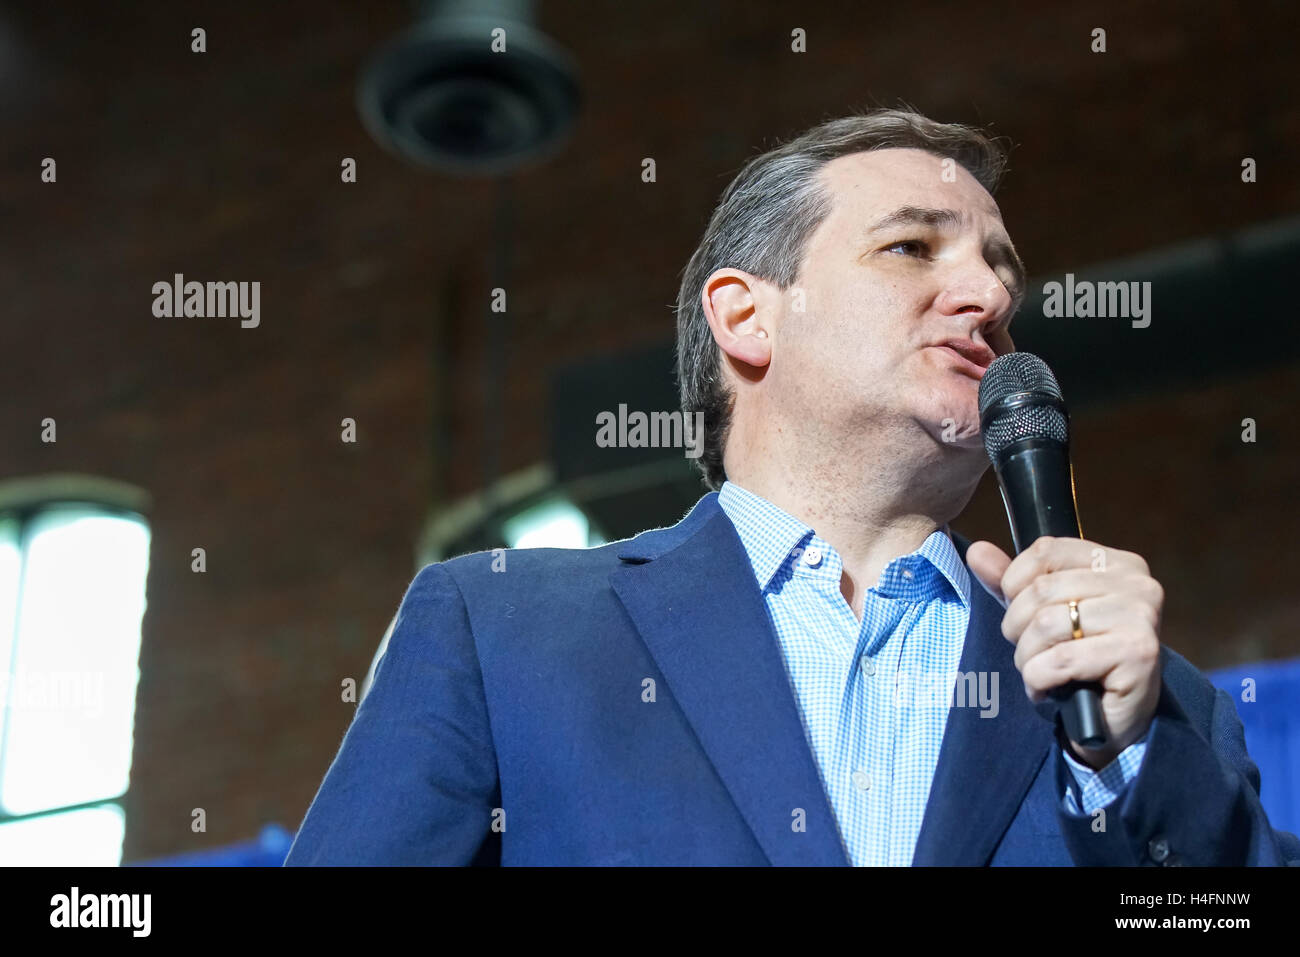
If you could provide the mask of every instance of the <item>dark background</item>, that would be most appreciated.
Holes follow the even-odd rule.
[[[354,93],[363,62],[414,18],[407,3],[294,1],[270,3],[0,3],[0,347],[8,374],[0,422],[0,479],[71,473],[117,478],[148,491],[152,542],[124,861],[241,841],[269,821],[296,829],[355,711],[340,699],[340,681],[362,678],[406,587],[423,561],[481,542],[483,532],[431,533],[496,477],[525,474],[528,495],[567,478],[613,537],[675,521],[704,489],[678,456],[637,462],[595,448],[591,407],[674,408],[672,307],[682,271],[724,186],[749,156],[826,118],[903,100],[938,120],[983,124],[1016,143],[999,205],[1036,287],[1065,273],[1154,281],[1153,325],[1142,331],[1119,319],[1045,320],[1032,299],[1013,328],[1018,346],[1046,357],[1072,404],[1077,490],[1085,536],[1143,554],[1168,592],[1162,639],[1204,669],[1300,654],[1295,492],[1300,483],[1300,368],[1294,320],[1300,187],[1293,3],[1189,4],[540,3],[536,22],[579,67],[582,111],[560,151],[502,182],[424,170],[380,148],[360,123]],[[155,319],[150,286],[179,272],[193,279],[262,282],[261,326],[243,330],[236,319]],[[1010,545],[990,474],[956,529]],[[509,318],[488,314],[488,295],[505,269]],[[39,441],[44,416],[58,420],[58,444]],[[340,183],[342,158],[357,159],[358,183]],[[341,418],[356,418],[358,442],[340,442]],[[191,548],[207,549],[208,572],[191,573]],[[39,181],[45,156],[58,160],[58,183]],[[207,53],[189,52],[193,27],[207,30]],[[790,52],[792,28],[807,30],[807,53]],[[1107,30],[1107,53],[1089,52],[1094,27]],[[207,809],[207,833],[190,832],[193,808]],[[1241,442],[1242,418],[1258,422],[1258,442]],[[1241,182],[1241,160],[1257,160],[1258,182]],[[657,182],[641,181],[642,158],[656,159]]]

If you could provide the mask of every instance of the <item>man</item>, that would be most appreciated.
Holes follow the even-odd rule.
[[[1232,701],[1158,640],[1163,593],[1140,556],[1087,541],[1044,538],[1013,560],[990,542],[969,543],[949,530],[987,466],[976,413],[978,381],[993,358],[1014,348],[1007,328],[1024,291],[1024,273],[992,197],[1004,163],[999,147],[976,131],[893,110],[828,122],[749,162],[728,188],[685,272],[677,312],[682,411],[705,413],[704,477],[712,489],[679,524],[590,550],[539,549],[467,555],[423,568],[405,595],[376,675],[292,847],[287,863],[718,864],[1279,864],[1300,861],[1300,840],[1270,828]],[[1109,745],[1093,752],[1067,740],[1040,707],[1048,691],[1072,679],[1101,681]]]

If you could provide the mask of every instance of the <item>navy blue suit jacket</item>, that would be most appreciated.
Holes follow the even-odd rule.
[[[589,550],[544,549],[474,553],[427,566],[413,580],[400,606],[386,651],[288,855],[286,864],[729,865],[846,865],[846,857],[752,568],[733,526],[710,492],[676,525]],[[1233,702],[1177,653],[1163,649],[1163,689],[1140,774],[1101,817],[1070,818],[1059,807],[1068,773],[1054,727],[1027,701],[1009,642],[1000,633],[1003,608],[972,577],[973,607],[960,670],[1000,672],[997,717],[982,717],[976,707],[952,707],[913,860],[917,865],[1272,865],[1300,862],[1300,839],[1271,828],[1258,798],[1259,772],[1247,753]]]

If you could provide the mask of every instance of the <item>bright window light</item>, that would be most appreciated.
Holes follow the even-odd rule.
[[[17,611],[21,557],[18,540],[19,524],[15,519],[0,519],[0,681],[5,682],[0,688],[0,747],[3,747],[4,705],[8,699],[8,691],[11,678],[11,656],[14,649],[13,628]]]
[[[9,850],[23,857],[31,841],[37,841],[45,854],[33,863],[65,862],[92,865],[120,855],[123,829],[120,807],[64,809],[121,797],[128,789],[133,737],[133,724],[150,533],[141,519],[88,506],[55,504],[33,515],[21,530],[15,520],[0,521],[0,691],[4,703],[0,733],[0,817],[9,818],[48,811],[57,813],[0,823],[0,862],[11,863]]]
[[[49,814],[0,825],[0,864],[11,866],[115,867],[119,865],[125,829],[125,814],[117,804],[108,804],[68,812]]]
[[[503,529],[507,544],[511,548],[558,547],[563,548],[585,548],[591,545],[589,523],[586,515],[569,501],[562,499],[553,499],[530,508],[504,521]]]

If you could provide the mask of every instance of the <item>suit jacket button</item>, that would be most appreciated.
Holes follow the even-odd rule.
[[[1148,845],[1148,850],[1151,857],[1155,862],[1160,863],[1164,862],[1169,856],[1170,850],[1167,840],[1162,837],[1158,837],[1151,840]]]

